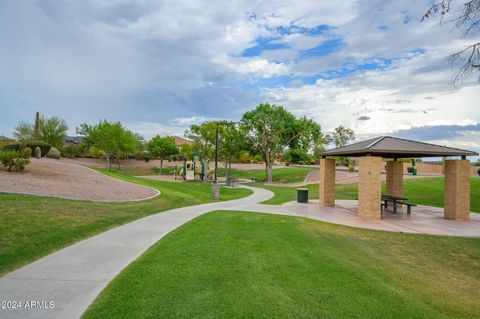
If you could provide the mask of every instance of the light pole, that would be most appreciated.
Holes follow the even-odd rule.
[[[215,164],[214,179],[214,183],[217,184],[218,182],[218,147],[219,133],[219,129],[218,122],[216,126],[215,139]]]
[[[218,147],[219,131],[219,127],[218,122],[216,126],[215,137],[215,162],[214,177],[214,181],[212,184],[212,199],[215,200],[219,200],[220,194],[220,186],[218,183],[218,155]]]

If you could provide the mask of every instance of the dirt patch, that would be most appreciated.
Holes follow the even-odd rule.
[[[22,172],[7,172],[4,168],[0,169],[0,192],[29,194],[59,197],[82,200],[103,201],[128,201],[143,200],[158,195],[158,191],[148,187],[123,181],[101,174],[86,167],[80,165],[53,159],[37,159],[31,158],[31,164]]]

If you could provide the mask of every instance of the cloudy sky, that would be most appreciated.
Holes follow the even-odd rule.
[[[148,137],[158,134],[181,134],[188,125],[210,119],[238,120],[243,112],[262,102],[279,103],[298,116],[305,115],[318,121],[326,133],[339,125],[353,128],[361,138],[389,134],[476,150],[480,150],[480,87],[470,80],[454,88],[452,81],[455,71],[446,60],[449,54],[469,43],[450,25],[440,25],[437,18],[419,22],[430,0],[375,1],[326,1],[320,0],[280,1],[150,1],[98,0],[68,1],[0,0],[0,135],[12,136],[13,127],[20,121],[32,121],[36,110],[47,116],[55,115],[67,120],[72,135],[81,122],[95,123],[102,119],[122,121],[127,127]]]

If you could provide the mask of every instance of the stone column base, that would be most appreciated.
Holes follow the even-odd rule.
[[[319,201],[320,205],[327,206],[335,206],[335,159],[320,159],[320,174],[319,197]]]
[[[463,220],[469,220],[470,216],[470,162],[467,160],[445,160],[444,164],[445,176],[444,201],[444,219]]]
[[[381,173],[384,163],[381,157],[369,156],[359,157],[359,171],[358,194],[358,216],[367,219],[381,219],[381,212],[380,208],[381,200]]]

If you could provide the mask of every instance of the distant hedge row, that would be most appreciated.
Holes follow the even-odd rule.
[[[31,148],[34,153],[37,146],[41,149],[41,155],[42,157],[47,155],[51,148],[51,147],[52,146],[45,142],[41,141],[34,140],[30,140],[25,142],[24,146],[27,147]],[[6,150],[13,150],[18,151],[20,150],[21,142],[14,142],[16,143],[11,143],[6,145],[4,148]]]

